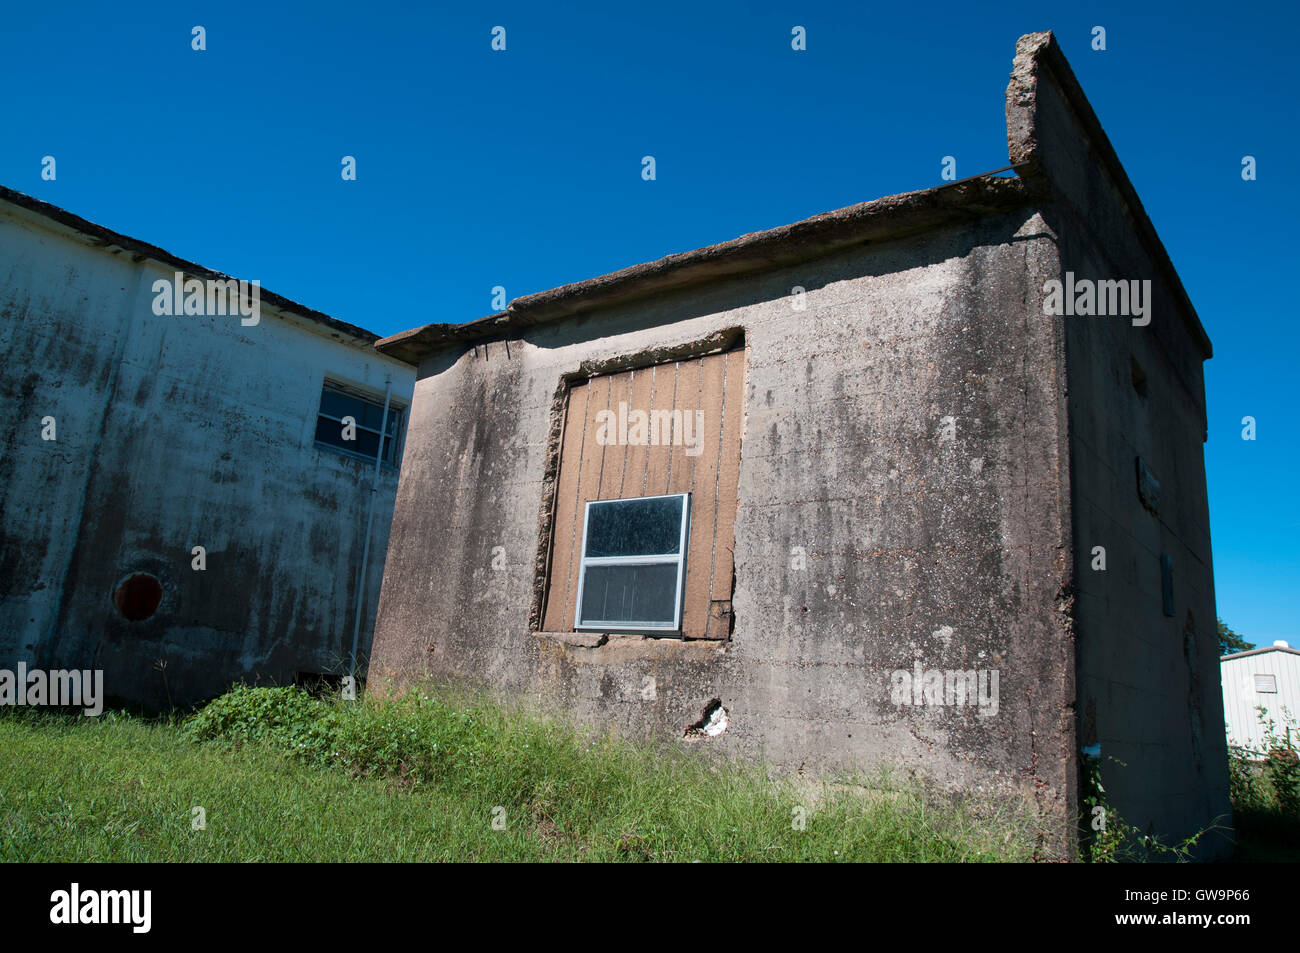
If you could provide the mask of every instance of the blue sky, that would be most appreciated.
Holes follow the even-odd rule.
[[[1054,29],[1164,242],[1216,347],[1206,368],[1209,415],[1207,458],[1218,605],[1223,619],[1253,642],[1300,641],[1300,517],[1295,494],[1300,334],[1289,284],[1296,272],[1297,67],[1293,41],[1300,19],[1294,3],[1005,3],[476,4],[434,9],[423,4],[131,3],[127,4],[13,4],[0,30],[0,181],[97,222],[384,334],[435,321],[464,321],[489,313],[496,284],[512,298],[880,196],[938,184],[941,156],[953,155],[960,178],[1006,165],[1003,97],[1017,36]],[[1241,181],[1243,155],[1257,157],[1258,180]],[[657,181],[642,182],[640,159],[656,156]],[[357,181],[339,177],[343,155],[357,157]],[[789,48],[794,25],[807,27],[807,51]],[[506,27],[507,52],[491,51],[491,29]],[[1257,418],[1257,440],[1241,440],[1241,418]],[[190,49],[194,25],[206,27],[207,51]],[[40,179],[44,155],[57,158],[57,180]],[[1107,51],[1089,48],[1097,24],[1107,29]]]

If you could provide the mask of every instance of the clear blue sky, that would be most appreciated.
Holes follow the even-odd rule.
[[[1157,228],[1216,347],[1207,369],[1210,438],[1206,445],[1219,615],[1253,642],[1300,641],[1300,522],[1296,499],[1300,328],[1290,284],[1296,277],[1297,7],[1295,3],[1124,3],[704,3],[395,5],[380,3],[8,3],[0,32],[0,183],[383,334],[435,321],[462,322],[491,312],[491,287],[502,284],[511,298],[880,196],[938,184],[941,156],[954,155],[962,178],[1007,164],[1002,96],[1019,34],[1054,29]],[[1241,157],[1257,156],[1258,181],[1241,181]],[[658,181],[642,182],[640,159],[656,156]],[[807,52],[789,48],[794,25],[807,27]],[[359,161],[355,183],[339,177],[344,154]],[[1107,28],[1107,51],[1090,50],[1091,28]],[[489,49],[496,24],[507,29],[507,52]],[[57,181],[41,181],[44,155],[57,158]],[[1239,436],[1245,414],[1259,422],[1256,442]],[[191,50],[192,26],[207,30],[207,51]]]

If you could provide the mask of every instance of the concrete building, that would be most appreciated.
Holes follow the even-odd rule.
[[[1020,38],[1005,102],[1011,169],[892,196],[512,301],[504,312],[462,325],[432,324],[379,341],[379,352],[419,366],[375,635],[370,684],[400,688],[418,678],[470,681],[630,735],[671,738],[792,768],[908,767],[954,789],[1021,796],[1047,817],[1042,854],[1070,857],[1076,844],[1080,749],[1099,745],[1111,807],[1137,828],[1175,839],[1228,814],[1203,444],[1207,430],[1202,367],[1212,347],[1159,238],[1053,37],[1040,33]]]
[[[229,278],[9,189],[0,189],[0,339],[7,362],[0,379],[0,414],[6,422],[0,462],[0,668],[102,669],[108,699],[151,707],[185,705],[221,693],[236,679],[284,684],[301,675],[340,673],[350,664],[354,630],[362,657],[368,649],[396,486],[404,419],[415,380],[412,366],[374,351],[375,335],[246,284],[239,299],[222,300]],[[386,392],[390,403],[383,465],[375,466]],[[356,417],[355,440],[343,440],[343,416]]]
[[[1300,747],[1300,651],[1279,640],[1268,646],[1224,656],[1220,663],[1224,715],[1228,745],[1258,757],[1266,756],[1269,748],[1266,722],[1273,722],[1275,743],[1290,741],[1293,746]]]

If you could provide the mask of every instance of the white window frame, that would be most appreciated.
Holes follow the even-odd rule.
[[[689,531],[691,493],[586,501],[585,505],[574,626],[575,630],[648,632],[672,632],[681,630],[684,596],[685,569]],[[676,564],[677,570],[673,622],[623,622],[583,621],[582,610],[586,571],[589,566],[616,565],[627,566]],[[638,500],[669,499],[682,499],[682,514],[678,550],[676,554],[594,557],[586,556],[587,533],[591,508],[600,505]]]
[[[1276,675],[1268,673],[1254,673],[1255,692],[1258,694],[1277,694],[1277,684]]]

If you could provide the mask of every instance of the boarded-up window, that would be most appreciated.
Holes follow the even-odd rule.
[[[581,564],[584,514],[587,502],[688,493],[691,497],[680,635],[689,638],[726,639],[730,632],[733,556],[744,386],[744,349],[740,346],[730,351],[611,374],[573,383],[568,389],[543,621],[544,631],[574,631]]]

